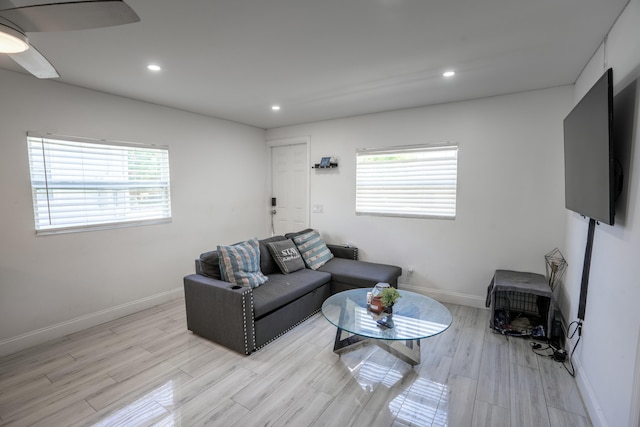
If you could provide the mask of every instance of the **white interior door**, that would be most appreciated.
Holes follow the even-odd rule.
[[[272,198],[276,199],[276,204],[273,208],[272,218],[273,222],[273,234],[282,235],[288,232],[298,231],[308,227],[309,223],[308,200],[308,191],[309,169],[306,143],[293,145],[275,146],[271,147],[272,193]]]

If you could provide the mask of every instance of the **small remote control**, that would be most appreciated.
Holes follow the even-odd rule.
[[[381,319],[382,320],[377,320],[377,324],[382,327],[389,328],[393,328],[393,324],[390,323],[386,321]]]

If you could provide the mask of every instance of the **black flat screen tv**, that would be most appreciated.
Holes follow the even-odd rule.
[[[616,194],[614,171],[613,136],[613,94],[612,69],[608,69],[572,110],[564,120],[565,190],[565,204],[566,208],[584,216],[609,225],[614,225],[615,202]]]

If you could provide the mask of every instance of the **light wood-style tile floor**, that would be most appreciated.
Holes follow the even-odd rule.
[[[575,382],[560,364],[533,354],[527,340],[497,335],[488,330],[488,311],[449,304],[454,320],[452,326],[443,334],[422,341],[422,363],[413,368],[376,347],[365,347],[338,358],[332,351],[335,329],[319,313],[253,355],[243,356],[187,332],[183,300],[176,300],[0,359],[0,425],[23,426],[234,426],[463,426],[519,427],[532,426],[591,426]]]

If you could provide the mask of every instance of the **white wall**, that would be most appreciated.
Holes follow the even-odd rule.
[[[639,187],[638,182],[640,159],[638,124],[640,120],[639,92],[636,86],[630,86],[640,75],[640,0],[632,0],[611,31],[605,46],[601,46],[576,82],[574,104],[583,96],[608,67],[612,67],[614,76],[614,116],[617,138],[616,144],[621,155],[625,176],[623,193],[616,205],[616,226],[598,225],[595,232],[588,295],[582,339],[577,350],[578,382],[595,426],[637,426],[639,402],[632,400],[634,385],[634,373],[640,366],[636,366],[638,358],[638,339],[640,335],[640,210],[638,206]],[[573,213],[567,213],[567,259],[569,264],[563,301],[563,313],[570,321],[577,317],[580,285],[586,240],[588,221]]]
[[[122,98],[50,81],[42,81],[26,75],[0,70],[0,312],[0,355],[179,296],[184,275],[193,272],[193,260],[201,253],[219,244],[267,234],[266,163],[265,133],[260,129]],[[26,138],[26,131],[50,132],[58,134],[169,145],[170,152],[171,191],[173,221],[168,224],[104,231],[35,237]]]
[[[334,243],[350,242],[359,247],[362,259],[416,268],[411,278],[406,273],[400,278],[401,287],[426,293],[441,300],[483,307],[487,287],[495,269],[510,269],[545,273],[544,254],[563,244],[565,223],[563,172],[562,118],[568,113],[572,100],[572,86],[549,89],[457,103],[383,113],[268,130],[267,139],[273,139],[309,135],[311,143],[311,162],[318,162],[322,156],[336,156],[339,162],[338,169],[311,171],[311,205],[322,204],[324,213],[311,213],[311,226],[319,229],[327,241]],[[412,219],[355,215],[355,156],[357,148],[433,143],[456,140],[459,144],[458,193],[457,216],[455,220]]]

